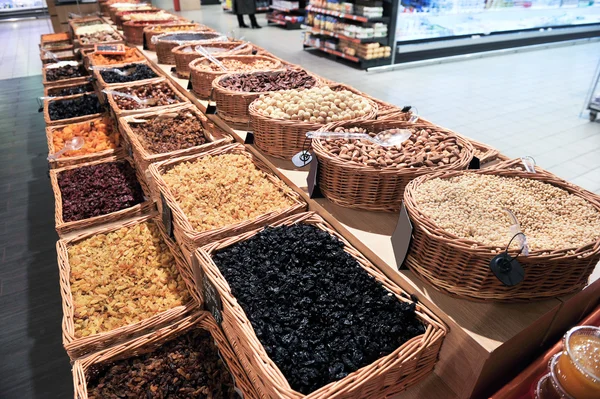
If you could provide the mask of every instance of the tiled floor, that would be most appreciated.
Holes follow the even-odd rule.
[[[30,76],[40,74],[41,66],[39,44],[41,34],[52,32],[52,27],[49,19],[32,19],[15,22],[0,21],[0,79],[5,79]]]

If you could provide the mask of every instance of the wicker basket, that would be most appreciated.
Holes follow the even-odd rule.
[[[59,94],[62,89],[74,88],[79,87],[83,87],[87,90],[85,92],[80,94],[88,93],[93,93],[95,89],[91,83],[74,83],[57,86],[44,87],[44,97],[65,97]]]
[[[201,44],[210,43],[216,41],[226,41],[226,37],[219,33],[215,32],[209,32],[181,31],[183,32],[169,33],[165,33],[157,35],[152,38],[156,45],[157,63],[162,64],[175,65],[175,59],[173,53],[171,52],[174,48],[187,43],[194,44]]]
[[[319,162],[319,187],[324,196],[336,204],[344,207],[374,211],[396,212],[400,209],[406,185],[412,180],[419,176],[437,171],[467,169],[472,158],[474,150],[470,143],[464,138],[457,136],[457,140],[462,148],[459,159],[453,164],[442,166],[398,169],[393,167],[388,168],[374,167],[346,161],[328,152],[323,146],[320,140],[313,140],[312,144],[314,152]],[[324,131],[332,131],[339,127],[349,128],[354,127],[364,128],[369,131],[376,132],[394,128],[414,128],[431,127],[418,124],[410,124],[401,120],[382,119],[365,121],[343,121],[325,125],[319,130]],[[443,131],[450,135],[450,131]]]
[[[179,273],[188,280],[194,281],[194,276],[188,274],[189,270],[174,242],[167,237],[160,224],[156,222],[157,213],[155,212],[135,218],[114,226],[107,226],[92,232],[78,235],[68,239],[62,239],[58,241],[56,246],[58,259],[63,312],[62,328],[63,332],[63,344],[69,357],[73,360],[94,352],[110,347],[114,345],[145,334],[165,325],[181,320],[188,314],[196,309],[201,298],[196,294],[195,299],[191,300],[185,305],[179,306],[159,313],[147,319],[117,328],[113,330],[79,338],[75,337],[74,313],[75,309],[71,290],[70,277],[70,268],[68,252],[68,247],[92,236],[115,231],[125,227],[131,227],[144,222],[153,221],[158,228],[163,239],[174,257]]]
[[[109,149],[89,154],[74,156],[61,157],[55,160],[49,160],[48,162],[51,169],[61,168],[65,167],[98,160],[114,156],[124,156],[123,148],[119,143],[116,149]],[[53,142],[53,136],[55,131],[72,125],[70,123],[65,125],[46,126],[46,136],[49,150],[49,154],[53,154],[62,149],[60,148],[55,148]],[[119,134],[116,125],[112,119],[107,116],[103,118],[96,118],[82,123],[92,123],[97,122],[108,123],[112,125],[112,129]]]
[[[137,168],[146,177],[146,181],[150,189],[151,197],[156,201],[160,201],[160,195],[158,190],[153,184],[153,180],[148,177],[148,167],[152,163],[169,160],[180,157],[204,152],[223,145],[233,142],[233,137],[214,124],[192,104],[188,104],[180,107],[160,111],[156,111],[120,118],[119,122],[120,130],[132,151],[134,160]],[[186,111],[193,112],[200,119],[202,124],[205,129],[204,134],[208,142],[202,145],[170,152],[157,154],[151,152],[145,148],[138,136],[131,128],[129,121],[135,118],[142,118],[156,116],[164,113]]]
[[[172,324],[109,349],[104,350],[77,361],[73,364],[73,379],[75,390],[75,399],[88,399],[87,386],[87,373],[90,367],[111,363],[155,351],[167,342],[194,329],[200,329],[208,331],[212,336],[223,361],[233,376],[236,386],[246,399],[254,399],[258,397],[252,384],[229,343],[212,316],[208,312],[200,311]]]
[[[157,76],[153,78],[134,81],[127,83],[146,84],[150,84],[156,81],[160,81],[163,76],[164,78],[164,72],[153,65],[153,64],[146,61],[136,62],[124,64],[119,64],[103,66],[99,67],[100,68],[112,69],[126,67],[124,66],[135,64],[144,64],[150,68]],[[105,88],[110,89],[113,87],[124,85],[126,83],[106,83],[102,76],[100,69],[94,69],[93,74],[94,78],[95,78],[99,88],[104,89]]]
[[[186,79],[190,79],[190,63],[195,60],[204,56],[194,50],[194,45],[187,44],[173,48],[172,52],[175,59],[176,73],[179,78]],[[203,48],[215,48],[232,49],[244,43],[239,41],[234,42],[215,42],[207,44],[203,44]],[[251,55],[252,47],[249,43],[236,51],[223,51],[213,55],[215,56],[232,55]],[[210,95],[210,83],[209,85],[208,91]],[[208,93],[205,97],[208,97]]]
[[[172,213],[174,232],[175,237],[187,259],[191,259],[192,252],[199,247],[220,238],[232,236],[276,221],[306,209],[306,205],[298,194],[290,188],[270,171],[269,167],[251,153],[245,150],[244,146],[240,144],[233,144],[222,146],[200,154],[196,154],[151,164],[149,170],[153,183],[160,191]],[[197,160],[204,156],[210,155],[214,156],[222,154],[239,154],[247,157],[252,160],[256,167],[266,173],[266,178],[285,193],[294,203],[291,207],[268,213],[251,220],[244,221],[231,225],[211,230],[199,232],[194,229],[178,203],[175,197],[163,179],[162,174],[179,163]],[[159,200],[157,204],[162,213],[162,204]]]
[[[52,68],[55,63],[51,63],[43,66],[42,71],[42,82],[45,88],[46,87],[61,86],[71,84],[80,84],[86,82],[89,78],[89,74],[87,70],[83,66],[83,64],[79,63],[78,64],[79,71],[83,74],[83,76],[57,80],[53,81],[47,80],[47,72],[48,68]]]
[[[137,9],[135,8],[142,10],[152,9],[154,7],[150,6],[152,5],[139,3],[131,7],[127,7],[111,5],[109,7],[109,15],[112,22],[116,24],[117,22],[117,13],[127,11],[134,11]],[[128,3],[134,3],[136,2],[130,1],[125,1]]]
[[[74,46],[71,40],[63,40],[65,41],[40,43],[39,48],[40,46],[40,50],[46,50],[54,52],[55,51],[60,51],[73,50]]]
[[[584,288],[590,275],[600,260],[600,240],[579,248],[574,248],[539,251],[530,251],[529,256],[522,256],[518,258],[525,271],[525,278],[520,284],[510,287],[506,286],[496,278],[489,265],[492,258],[497,255],[495,246],[489,246],[457,237],[443,230],[419,210],[414,195],[415,189],[426,181],[437,177],[447,178],[467,173],[472,173],[525,178],[542,181],[563,189],[589,202],[600,211],[600,200],[598,196],[565,181],[550,173],[538,168],[535,174],[523,172],[519,167],[520,160],[500,164],[495,167],[474,171],[454,171],[435,173],[417,178],[406,187],[404,201],[413,226],[412,241],[405,263],[415,274],[438,290],[455,297],[478,301],[492,301],[513,302],[539,300],[573,294]],[[509,254],[513,256],[517,255],[517,250],[510,250]],[[471,246],[477,244],[476,249]]]
[[[74,51],[70,49],[71,50],[63,50],[55,51],[53,57],[47,54],[42,51],[40,53],[40,57],[42,64],[46,64],[55,63],[56,60],[61,61],[74,61],[78,59],[78,55]]]
[[[86,95],[90,95],[97,96],[94,94],[84,94],[86,93],[74,95],[51,98],[44,99],[43,111],[44,115],[44,119],[47,126],[59,125],[60,124],[68,124],[86,121],[92,119],[99,117],[103,114],[102,113],[98,113],[86,115],[81,116],[72,118],[55,120],[50,120],[49,109],[49,104],[52,102],[60,101],[78,98]]]
[[[181,31],[186,30],[199,32],[206,31],[215,31],[207,26],[194,23],[182,23],[175,21],[176,22],[145,27],[143,31],[146,49],[151,51],[155,51],[156,49],[155,43],[152,42],[152,37],[161,34],[171,32],[175,32],[179,31],[179,28],[185,28]]]
[[[198,67],[199,63],[208,62],[204,57],[201,56],[188,64],[191,71],[190,79],[193,91],[203,98],[208,98],[211,92],[213,80],[228,73],[234,73],[237,71],[231,69],[229,72],[225,72],[220,70],[216,71],[211,71]],[[268,69],[256,69],[256,71],[269,71],[281,69],[281,64],[279,61],[269,57],[264,56],[246,55],[224,55],[222,56],[214,56],[218,60],[222,60],[226,59],[239,61],[245,64],[250,64],[256,61],[262,60],[265,61],[270,61],[275,65]],[[179,68],[176,72],[179,73]]]
[[[306,137],[306,132],[320,130],[324,126],[323,124],[294,120],[288,120],[268,117],[259,113],[255,105],[255,101],[249,105],[248,111],[250,115],[252,129],[254,136],[254,143],[256,147],[266,154],[277,158],[290,160],[296,154],[304,149],[309,149],[310,145]],[[370,110],[365,116],[357,118],[351,121],[359,121],[374,120],[377,115],[377,103],[367,99],[371,106]]]
[[[86,166],[95,165],[102,163],[115,162],[128,162],[135,170],[135,166],[132,159],[126,157],[124,158],[115,155],[98,160],[82,163],[76,165],[50,170],[51,185],[54,193],[55,205],[55,228],[59,236],[62,237],[68,233],[79,230],[111,222],[119,221],[127,218],[143,214],[155,209],[153,201],[148,198],[149,194],[149,190],[140,174],[136,169],[136,175],[144,193],[145,201],[131,207],[107,214],[85,219],[75,221],[65,222],[63,218],[62,193],[58,184],[58,176],[61,172]]]
[[[40,42],[41,44],[52,43],[70,41],[71,38],[67,32],[58,32],[60,33],[56,33],[42,34],[40,37]]]
[[[129,20],[128,14],[153,14],[163,12],[163,10],[156,8],[151,8],[153,9],[135,10],[118,11],[115,16],[116,18],[115,24],[118,30],[123,30],[123,23]],[[177,19],[177,17],[173,15],[173,19]]]
[[[378,398],[391,397],[420,381],[430,374],[437,360],[440,348],[448,328],[430,311],[417,302],[416,314],[426,327],[425,333],[410,340],[390,354],[336,382],[331,383],[305,396],[293,390],[280,370],[268,356],[245,313],[233,295],[230,287],[211,258],[212,253],[238,242],[246,240],[255,235],[263,229],[258,229],[209,244],[195,252],[203,274],[213,285],[221,298],[222,306],[223,328],[237,355],[247,366],[246,371],[256,384],[257,392],[264,398],[334,398],[339,399]],[[301,223],[312,225],[336,237],[344,243],[346,251],[372,276],[401,302],[412,302],[409,295],[382,273],[356,249],[319,216],[312,212],[291,216],[276,223],[272,226],[288,226]]]
[[[166,23],[168,21],[125,21],[123,24],[123,35],[128,44],[138,46],[143,45],[144,37],[144,29],[148,26]]]
[[[117,118],[120,117],[152,111],[158,111],[179,106],[190,102],[188,98],[177,90],[173,84],[168,80],[164,78],[160,78],[152,81],[152,84],[162,83],[166,83],[169,87],[177,96],[181,101],[169,105],[153,106],[145,108],[129,110],[121,110],[114,99],[114,95],[110,94],[106,94],[109,106]],[[110,90],[118,91],[123,88],[141,86],[148,85],[143,83],[132,82],[132,83],[116,86],[112,86]]]
[[[228,89],[221,85],[221,81],[235,74],[228,74],[213,80],[211,96],[216,103],[219,117],[231,126],[241,129],[248,129],[250,126],[250,115],[248,109],[249,105],[263,94],[269,94],[274,92],[241,92]],[[313,87],[321,86],[321,81],[317,76],[309,73],[314,79],[315,83]],[[282,71],[267,72],[274,74],[284,72]],[[265,73],[263,72],[255,72],[251,73],[243,73],[246,75],[256,73]]]

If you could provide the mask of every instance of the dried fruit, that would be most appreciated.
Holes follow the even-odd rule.
[[[76,85],[77,86],[64,87],[48,88],[48,96],[52,96],[56,97],[61,96],[66,96],[85,93],[89,93],[94,92],[93,86],[89,83],[84,83],[86,84]]]
[[[119,92],[134,95],[143,100],[146,99],[153,99],[157,101],[154,105],[145,104],[140,104],[139,102],[123,96],[113,95],[113,98],[119,108],[123,110],[132,110],[179,103],[183,101],[169,86],[166,82],[160,82],[158,83],[148,84],[137,86],[114,89]]]
[[[415,317],[415,304],[401,302],[361,267],[351,255],[344,251],[344,244],[329,233],[311,225],[297,224],[292,226],[268,228],[248,239],[222,249],[213,255],[213,260],[227,281],[234,296],[248,317],[257,336],[269,356],[282,372],[294,390],[307,394],[331,382],[336,381],[392,352],[408,340],[424,332],[424,325]]]
[[[153,352],[104,365],[97,365],[88,371],[88,399],[123,398],[161,398],[182,399],[186,398],[217,399],[227,399],[236,397],[233,381],[223,362],[219,357],[218,350],[214,344],[211,335],[203,330],[195,329],[165,344]]]
[[[55,81],[68,79],[85,76],[86,74],[80,64],[75,61],[62,61],[57,63],[51,64],[45,67],[46,71],[46,81]]]
[[[99,113],[103,113],[103,108],[98,100],[96,94],[84,94],[83,96],[72,99],[69,99],[50,101],[48,105],[48,113],[51,120],[57,120],[66,119]]]
[[[191,299],[182,278],[177,269],[174,258],[160,234],[157,226],[151,222],[145,222],[129,227],[125,227],[113,232],[98,234],[68,247],[70,270],[70,285],[74,307],[75,336],[80,338],[108,331],[146,319],[164,311],[186,304]]]
[[[266,174],[258,169],[247,156],[235,154],[225,154],[214,156],[204,156],[193,162],[184,162],[176,165],[164,174],[163,178],[188,220],[196,231],[206,231],[253,219],[261,215],[289,207],[295,204],[282,191],[266,178]]]
[[[127,161],[101,163],[63,171],[58,174],[58,184],[61,192],[63,212],[63,220],[67,222],[85,219],[107,214],[131,207],[144,201],[143,193],[140,185],[136,178],[135,171]]]
[[[90,62],[94,65],[103,65],[120,64],[134,62],[139,61],[143,61],[144,57],[134,48],[126,47],[126,51],[125,54],[119,55],[110,55],[100,54],[93,52],[88,55]]]
[[[316,85],[316,79],[303,70],[288,70],[283,72],[279,72],[242,74],[233,74],[225,76],[219,81],[221,86],[234,91],[245,92],[251,92],[255,93],[272,91],[296,89],[310,88]]]
[[[148,79],[157,78],[158,76],[147,64],[130,64],[122,67],[115,68],[118,70],[125,73],[127,75],[124,75],[112,70],[100,70],[100,73],[104,81],[109,84],[116,83],[124,83]]]
[[[53,148],[55,152],[60,151],[64,146],[66,141],[72,140],[75,137],[81,137],[85,140],[82,148],[78,150],[68,151],[62,154],[61,158],[90,154],[110,149],[115,149],[119,144],[119,134],[110,118],[106,117],[103,120],[99,120],[70,124],[63,128],[53,130],[52,135]]]

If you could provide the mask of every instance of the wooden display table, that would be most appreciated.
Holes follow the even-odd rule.
[[[407,291],[414,294],[449,326],[450,331],[445,340],[433,375],[399,395],[398,398],[461,398],[489,396],[519,371],[519,367],[528,363],[537,350],[547,342],[554,342],[556,336],[575,323],[595,305],[600,294],[600,281],[596,281],[577,295],[523,304],[501,304],[489,302],[474,302],[453,298],[441,293],[424,283],[408,270],[398,270],[390,238],[396,226],[399,214],[353,210],[337,206],[323,198],[313,200],[309,198],[307,188],[308,167],[297,169],[289,162],[265,156],[252,145],[246,145],[250,150],[268,163],[279,176],[307,200],[310,210],[316,211],[331,224],[390,278]],[[156,64],[187,97],[202,110],[206,111],[207,101],[200,100],[192,93],[187,90],[188,81],[176,77],[171,71],[171,65],[158,65],[155,52],[146,51],[139,47],[151,62]],[[213,122],[232,134],[240,142],[244,141],[247,132],[232,129],[215,115],[208,115]]]

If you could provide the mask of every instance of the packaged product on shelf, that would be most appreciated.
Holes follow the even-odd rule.
[[[379,18],[383,17],[383,7],[370,7],[362,5],[356,5],[354,8],[356,16],[357,15],[359,15],[364,16],[368,18]]]
[[[155,328],[183,318],[195,305],[183,279],[193,280],[176,247],[165,235],[154,214],[134,218],[113,227],[105,227],[82,236],[60,240],[57,244],[63,301],[64,317],[63,328],[64,344],[70,357],[74,359],[146,333]]]
[[[426,376],[432,369],[446,330],[439,320],[410,299],[401,289],[388,279],[315,213],[304,213],[287,218],[270,226],[206,245],[196,252],[203,274],[221,298],[223,327],[239,357],[249,360],[246,369],[257,383],[257,391],[265,397],[293,398],[311,394],[320,388],[325,396],[332,397],[347,389],[359,391],[369,384],[369,397],[390,397]],[[370,367],[369,373],[360,379],[356,375],[366,367]],[[406,356],[396,356],[400,351],[409,351]],[[415,363],[404,359],[421,359]]]

